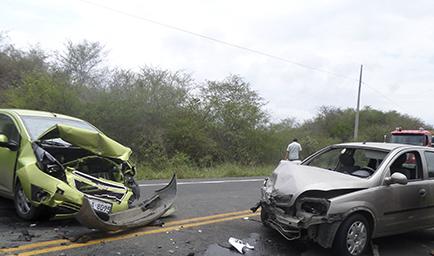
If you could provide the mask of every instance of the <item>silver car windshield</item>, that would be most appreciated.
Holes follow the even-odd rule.
[[[97,131],[97,129],[85,121],[68,119],[56,117],[50,117],[30,116],[26,116],[24,115],[20,117],[23,121],[32,140],[36,140],[39,136],[53,126],[57,124],[64,124],[72,126],[79,128],[88,129],[88,130]]]
[[[339,172],[359,177],[365,178],[371,176],[378,168],[389,152],[371,149],[355,148],[332,148],[303,163],[303,165],[315,166],[320,168]]]

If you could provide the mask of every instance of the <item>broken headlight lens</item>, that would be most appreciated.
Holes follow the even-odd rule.
[[[275,205],[281,207],[288,207],[290,206],[290,202],[293,196],[292,194],[285,195],[277,194],[272,196],[272,200]]]
[[[49,153],[41,147],[35,143],[34,142],[33,147],[37,161],[38,168],[54,177],[64,181],[66,181],[66,177],[64,172],[64,168],[60,162]]]
[[[311,198],[313,199],[303,199],[301,203],[300,201],[299,207],[302,211],[316,215],[326,215],[330,204],[328,200],[324,199],[315,199]]]

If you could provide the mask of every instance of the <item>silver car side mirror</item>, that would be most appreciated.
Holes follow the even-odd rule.
[[[384,179],[386,185],[397,184],[405,185],[409,182],[408,181],[407,177],[403,174],[399,172],[394,172],[390,177],[386,177],[385,180]]]

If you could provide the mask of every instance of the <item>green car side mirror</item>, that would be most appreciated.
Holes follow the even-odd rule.
[[[0,146],[7,145],[9,141],[7,136],[3,134],[0,134]]]
[[[10,142],[7,136],[3,134],[0,134],[0,147],[3,147],[8,148],[13,151],[16,151],[18,148],[18,144],[14,142]]]

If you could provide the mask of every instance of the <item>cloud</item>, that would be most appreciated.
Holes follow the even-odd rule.
[[[88,0],[118,11],[114,12],[83,1],[61,0],[43,0],[33,3],[23,0],[16,1],[8,0],[0,11],[1,30],[9,31],[10,40],[23,47],[39,42],[45,49],[61,49],[66,39],[77,40],[86,39],[100,41],[110,50],[110,63],[135,70],[142,65],[155,65],[163,68],[187,70],[198,80],[219,80],[232,73],[243,76],[268,103],[267,108],[275,120],[292,117],[302,120],[312,117],[320,105],[333,105],[341,107],[355,107],[360,64],[364,65],[362,96],[361,104],[384,110],[395,110],[415,116],[433,124],[434,118],[429,108],[433,92],[434,70],[434,30],[433,1],[425,0],[410,5],[407,1],[345,1],[341,0],[321,1],[308,0],[304,1],[201,1],[197,0],[175,1],[141,1],[137,0],[121,1]],[[147,22],[136,17],[147,18],[257,50],[289,60],[285,62],[231,47]],[[288,62],[301,63],[315,69],[307,69]]]

